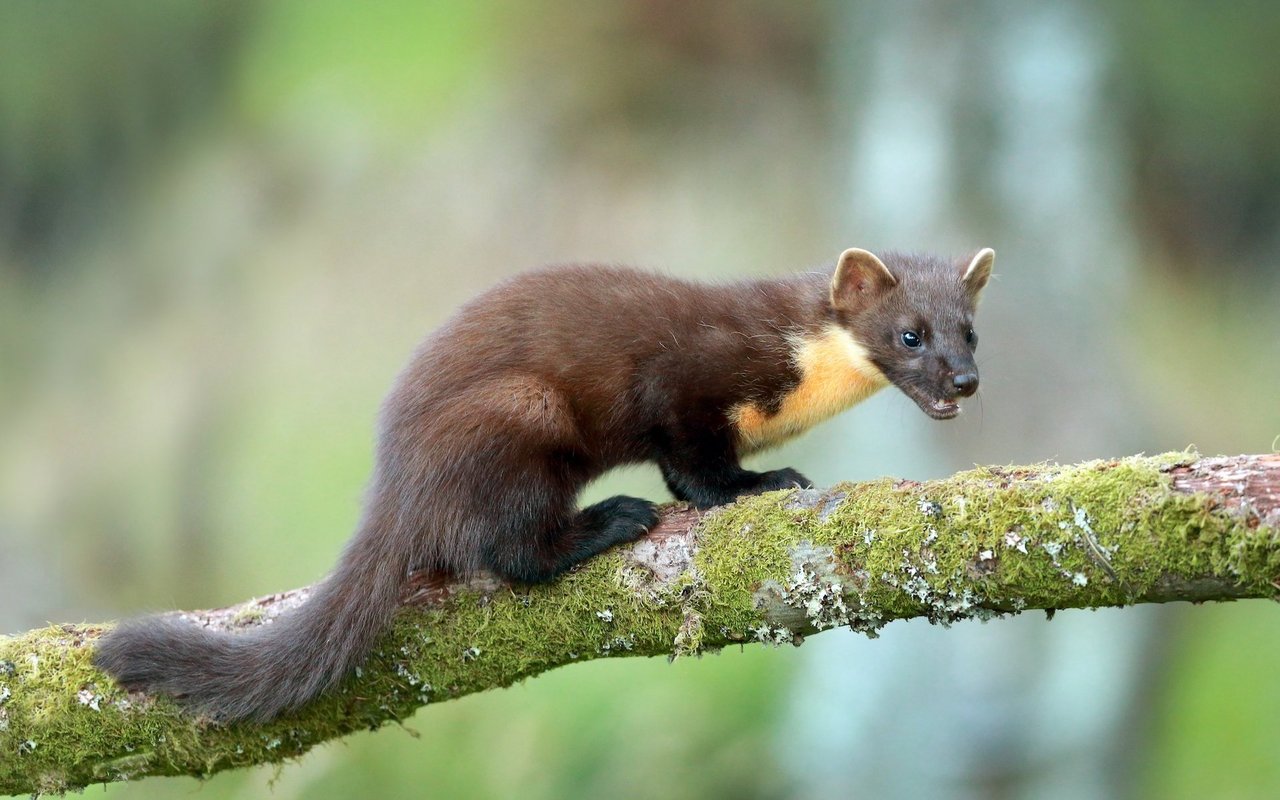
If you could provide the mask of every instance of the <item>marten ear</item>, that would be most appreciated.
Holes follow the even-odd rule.
[[[995,256],[994,250],[990,248],[984,248],[975,255],[964,272],[961,279],[965,286],[968,293],[975,301],[978,297],[990,278]]]
[[[830,287],[831,304],[834,308],[852,311],[864,306],[871,300],[897,284],[897,280],[879,258],[866,250],[851,247],[841,254]]]

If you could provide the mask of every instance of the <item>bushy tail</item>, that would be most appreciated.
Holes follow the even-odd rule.
[[[211,631],[170,616],[156,616],[125,622],[107,634],[97,646],[93,662],[127,688],[172,694],[188,707],[226,722],[245,719],[264,722],[297,708],[335,685],[364,659],[394,615],[409,566],[409,548],[394,536],[367,523],[353,538],[334,573],[321,583],[304,605],[261,627],[239,634]]]

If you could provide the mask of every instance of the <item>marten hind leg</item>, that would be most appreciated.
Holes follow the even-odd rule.
[[[551,580],[570,568],[617,545],[633,541],[643,536],[657,524],[659,517],[654,503],[640,498],[618,495],[574,512],[566,519],[560,513],[552,513],[538,523],[528,518],[510,520],[524,537],[522,541],[511,538],[506,541],[521,541],[516,547],[494,553],[494,567],[507,579],[525,583],[537,583]]]
[[[518,491],[490,499],[481,519],[475,520],[481,530],[487,530],[488,545],[482,557],[487,568],[505,578],[522,583],[537,583],[551,580],[571,567],[620,544],[639,539],[657,524],[658,514],[653,503],[644,499],[618,495],[579,510],[574,506],[580,484],[566,479],[558,465],[544,461],[542,465],[526,462],[518,474]]]
[[[465,521],[452,527],[479,546],[479,565],[509,580],[530,583],[549,581],[571,567],[618,544],[639,539],[658,522],[658,514],[652,501],[618,495],[578,511],[575,506],[580,489],[595,475],[584,448],[567,399],[556,388],[532,376],[508,375],[476,392],[466,415],[473,433],[469,450],[481,456],[453,464],[454,484],[465,488]]]

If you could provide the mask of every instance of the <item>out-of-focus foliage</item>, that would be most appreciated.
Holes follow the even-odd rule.
[[[954,198],[979,241],[898,242],[845,224],[849,204],[872,205],[891,188],[849,181],[866,144],[848,134],[855,126],[884,142],[913,141],[914,108],[867,120],[880,75],[850,73],[872,53],[883,62],[938,33],[939,12],[910,3],[895,12],[897,42],[886,29],[846,30],[842,5],[630,0],[609,4],[253,2],[88,4],[15,0],[0,7],[0,630],[176,606],[209,606],[314,580],[330,566],[356,516],[378,400],[417,338],[478,290],[522,267],[572,259],[634,262],[702,278],[764,274],[823,265],[844,247],[997,247],[1028,232],[982,227],[999,197],[997,119],[1009,88],[987,69],[998,54],[979,47],[956,55],[958,109],[945,110],[961,160]],[[940,434],[959,465],[974,460],[969,442],[1007,463],[1052,457],[1088,424],[1093,395],[1114,391],[1134,423],[1124,448],[1265,451],[1280,432],[1280,97],[1280,5],[1258,2],[1218,6],[1189,2],[1065,3],[1087,21],[1094,68],[1107,71],[1106,117],[1119,122],[1094,155],[1121,177],[1141,266],[1120,313],[1055,306],[1070,275],[1037,282],[1027,264],[1001,262],[983,309],[984,404]],[[644,661],[584,665],[505,691],[425,710],[406,723],[419,737],[385,731],[317,752],[280,773],[273,796],[788,796],[775,742],[796,655],[789,650],[725,654],[670,666]],[[1264,745],[1280,735],[1264,642],[1275,639],[1276,615],[1264,606],[1177,613],[1128,760],[1152,797],[1275,796],[1280,784]],[[1071,351],[1083,363],[1118,363],[1128,385],[1055,386],[1062,364],[1013,365],[1034,341],[1074,341],[1050,326],[1056,314],[1089,319],[1106,351]],[[849,453],[836,435],[817,435],[764,460],[801,465],[820,482],[893,470],[896,453]],[[204,797],[261,797],[273,771],[220,776],[200,791]],[[1017,23],[1025,8],[977,2],[952,35],[974,37],[993,21]],[[636,469],[589,490],[665,496],[654,471]],[[114,795],[166,797],[194,786],[184,780],[109,787]],[[871,406],[913,420],[911,405],[886,392]],[[1109,252],[1080,252],[1081,263],[1107,263]]]
[[[1119,53],[1114,65],[1137,182],[1136,209],[1148,228],[1162,262],[1181,270],[1216,275],[1227,260],[1236,268],[1274,273],[1280,241],[1277,224],[1280,218],[1280,87],[1280,50],[1274,45],[1280,28],[1280,8],[1264,0],[1218,5],[1185,0],[1104,4],[1103,12],[1114,21]]]
[[[0,234],[7,249],[15,246],[35,249],[91,227],[104,207],[110,208],[110,190],[153,164],[172,137],[215,115],[233,63],[239,28],[248,11],[244,2],[200,4],[134,2],[95,4],[17,1],[0,10],[0,210]]]

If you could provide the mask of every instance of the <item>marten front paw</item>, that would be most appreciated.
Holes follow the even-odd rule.
[[[815,487],[812,482],[796,470],[789,468],[785,468],[766,472],[761,474],[755,492],[763,492],[794,488],[810,489]]]

